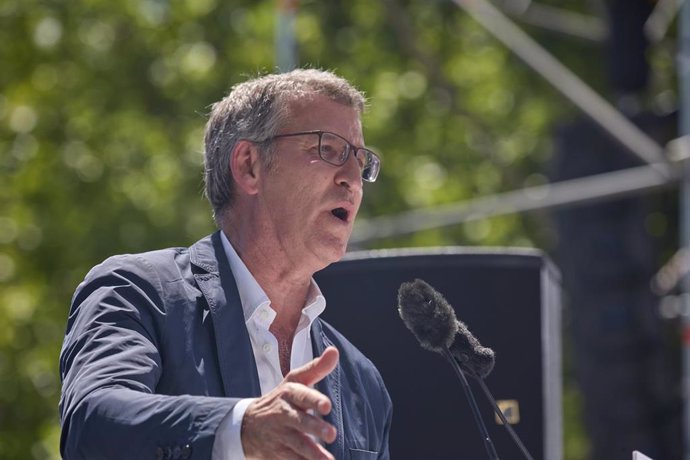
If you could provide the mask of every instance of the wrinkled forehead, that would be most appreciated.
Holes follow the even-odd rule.
[[[307,101],[314,98],[323,97],[330,100],[352,108],[361,115],[365,111],[366,100],[363,94],[352,87],[348,84],[337,84],[333,82],[309,81],[294,81],[290,82],[284,82],[290,87],[277,92],[277,101],[282,102]]]
[[[363,114],[364,106],[348,98],[333,94],[305,90],[299,91],[288,92],[277,95],[275,102],[277,106],[281,107],[289,115],[306,110],[316,105],[329,102],[349,109],[355,112],[359,118]]]
[[[345,104],[321,94],[310,94],[305,97],[288,101],[283,105],[284,111],[281,117],[280,129],[282,132],[316,130],[333,132],[342,136],[355,145],[363,145],[363,139],[361,119],[361,111],[356,107]]]

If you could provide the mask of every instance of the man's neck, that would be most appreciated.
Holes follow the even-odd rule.
[[[277,314],[272,326],[285,333],[294,334],[310,290],[312,274],[304,271],[303,267],[295,267],[290,261],[280,257],[280,253],[258,243],[258,239],[254,237],[242,237],[251,233],[238,231],[231,226],[224,226],[223,231],[244,264],[271,301],[271,305]]]

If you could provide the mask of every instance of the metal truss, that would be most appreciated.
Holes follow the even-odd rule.
[[[598,200],[604,200],[670,186],[677,184],[684,169],[679,163],[684,162],[689,150],[687,137],[675,140],[677,155],[669,155],[667,148],[658,144],[551,54],[517,26],[502,12],[486,0],[452,0],[462,9],[547,81],[565,97],[602,128],[630,152],[642,160],[647,166],[629,169],[478,198],[453,204],[404,212],[400,214],[359,220],[350,242],[358,246],[377,239],[413,233],[420,230],[455,225],[471,220],[505,214],[573,205]],[[658,39],[665,34],[676,9],[670,8],[667,0],[660,0],[646,25],[646,30]],[[550,14],[569,17],[563,10],[550,8]],[[530,0],[524,0],[519,4],[531,8],[536,7]]]

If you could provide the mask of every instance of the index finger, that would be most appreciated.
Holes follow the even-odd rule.
[[[311,386],[320,381],[333,371],[337,365],[339,357],[339,352],[335,347],[329,346],[324,350],[323,354],[304,365],[288,373],[285,377],[285,381],[300,383],[304,385]]]

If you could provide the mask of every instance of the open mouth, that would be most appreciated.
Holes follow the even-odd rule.
[[[334,209],[330,212],[339,219],[344,222],[347,222],[349,213],[347,210],[341,207],[339,207]]]

